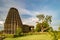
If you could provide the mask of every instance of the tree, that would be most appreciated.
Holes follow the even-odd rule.
[[[40,23],[41,25],[40,24],[41,32],[47,31],[45,30],[49,29],[49,23],[50,23],[53,21],[51,20],[52,16],[48,16],[48,14],[45,18],[44,14],[41,14],[36,16],[39,20],[40,22],[42,19],[42,23]],[[36,25],[36,27],[37,27],[37,26]]]
[[[44,19],[44,16],[45,18],[44,14],[41,14],[36,16],[39,20],[40,21],[41,19],[43,23]],[[42,25],[43,27],[42,22],[40,26],[41,28],[42,33],[43,32],[43,28]]]

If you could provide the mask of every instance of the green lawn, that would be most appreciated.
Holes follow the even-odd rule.
[[[7,38],[3,40],[53,40],[53,36],[51,36],[51,35],[47,33],[48,34],[44,34],[34,35],[30,35],[21,37],[15,38]]]

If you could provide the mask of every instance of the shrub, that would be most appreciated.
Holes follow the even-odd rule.
[[[20,27],[16,29],[16,33],[15,33],[14,37],[22,36],[23,32],[22,34],[22,27],[21,29]]]
[[[42,25],[39,23],[36,24],[36,29],[35,30],[36,32],[40,32],[41,28],[40,26]]]
[[[5,37],[9,38],[13,38],[15,36],[12,34],[5,34],[4,33]]]

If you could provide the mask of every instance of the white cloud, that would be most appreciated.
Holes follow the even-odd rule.
[[[54,31],[55,30],[58,30],[58,26],[53,26]]]
[[[35,26],[37,21],[39,20],[36,18],[31,17],[33,18],[24,19],[22,20],[23,24],[32,25],[34,25]]]
[[[0,21],[0,31],[4,29],[4,21]]]
[[[4,23],[4,21],[0,21],[0,25],[3,25]]]

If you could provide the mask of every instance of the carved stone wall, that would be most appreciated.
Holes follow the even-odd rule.
[[[12,7],[12,9],[11,7],[8,13],[7,17],[4,24],[4,32],[8,34],[15,34],[15,32],[18,27],[22,27],[22,23],[19,13],[17,9]]]

